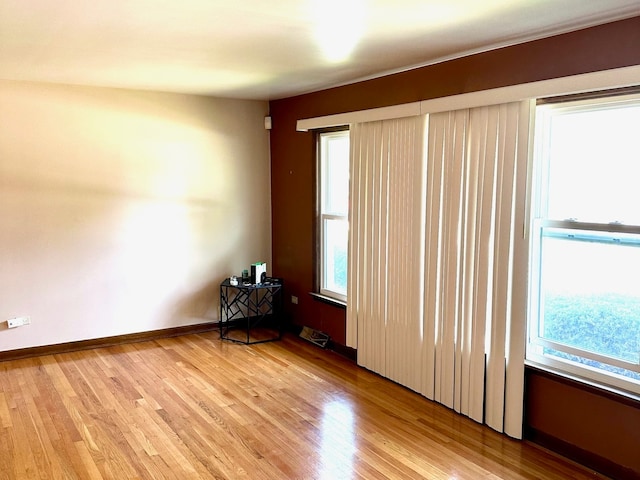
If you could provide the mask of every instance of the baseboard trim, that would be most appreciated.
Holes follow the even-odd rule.
[[[184,335],[208,332],[219,328],[218,322],[208,322],[199,324],[176,327],[123,335],[49,345],[12,350],[0,352],[0,361],[4,361],[15,360],[46,355],[50,355],[110,346],[154,340]]]
[[[350,360],[353,362],[357,362],[357,350],[347,346],[342,345],[336,342],[330,341],[328,347],[329,349]]]
[[[357,350],[346,346],[329,339],[326,348],[354,362],[354,364],[357,360]],[[295,324],[288,324],[289,325],[284,329],[295,336],[299,336],[303,327],[303,326]]]
[[[621,480],[640,480],[640,473],[629,468],[615,463],[610,460],[582,449],[546,433],[530,427],[525,427],[525,439],[553,452],[557,453],[586,467],[609,477]]]

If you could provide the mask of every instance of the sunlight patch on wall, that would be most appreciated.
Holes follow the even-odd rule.
[[[126,286],[123,290],[128,298],[120,304],[120,311],[116,318],[121,319],[132,318],[145,318],[151,314],[158,315],[166,305],[160,299],[168,300],[187,285],[191,261],[190,246],[193,241],[185,208],[179,205],[173,205],[166,202],[147,202],[129,207],[118,233],[120,247],[116,253],[120,264],[120,272],[124,272],[122,279]]]

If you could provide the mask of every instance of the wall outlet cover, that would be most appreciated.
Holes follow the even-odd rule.
[[[29,316],[24,316],[22,317],[18,317],[11,319],[7,320],[7,324],[8,328],[15,328],[21,326],[28,325],[32,322]]]

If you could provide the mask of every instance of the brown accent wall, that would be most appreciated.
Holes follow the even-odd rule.
[[[270,102],[270,111],[273,121],[271,133],[272,195],[273,274],[286,279],[285,308],[294,324],[310,326],[328,332],[337,343],[345,342],[345,310],[316,301],[307,294],[313,289],[314,247],[314,177],[315,165],[313,133],[296,132],[296,121],[300,119],[392,105],[487,89],[640,64],[640,16],[630,19],[462,58],[350,85]],[[592,408],[593,398],[583,394],[579,388],[568,386],[576,397],[575,409],[553,422],[544,433],[550,437],[568,438],[580,449],[606,459],[609,454],[606,447],[619,433],[614,425],[599,424],[590,434],[598,439],[583,442],[578,436],[563,436],[563,429],[572,429],[578,419]],[[545,418],[548,406],[560,401],[563,394],[544,382],[532,382],[528,391],[527,401],[529,406],[543,398],[548,402],[541,406],[540,418]],[[614,414],[619,407],[615,398],[606,398],[597,411]],[[640,474],[638,460],[610,458],[611,462],[628,462]],[[298,296],[299,302],[296,306],[290,302],[290,295]],[[637,423],[637,417],[631,416],[626,419]],[[637,413],[638,403],[629,410]]]
[[[640,408],[637,402],[615,394],[546,372],[532,368],[527,368],[525,384],[526,393],[525,418],[527,438],[574,459],[594,469],[605,472],[616,479],[625,479],[640,478]]]

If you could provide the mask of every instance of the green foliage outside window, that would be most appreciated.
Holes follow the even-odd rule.
[[[556,342],[635,363],[640,361],[640,298],[616,294],[595,294],[593,295],[547,295],[544,304],[544,337]],[[574,361],[635,379],[640,380],[640,374],[635,372],[550,349],[545,349],[545,353]]]

